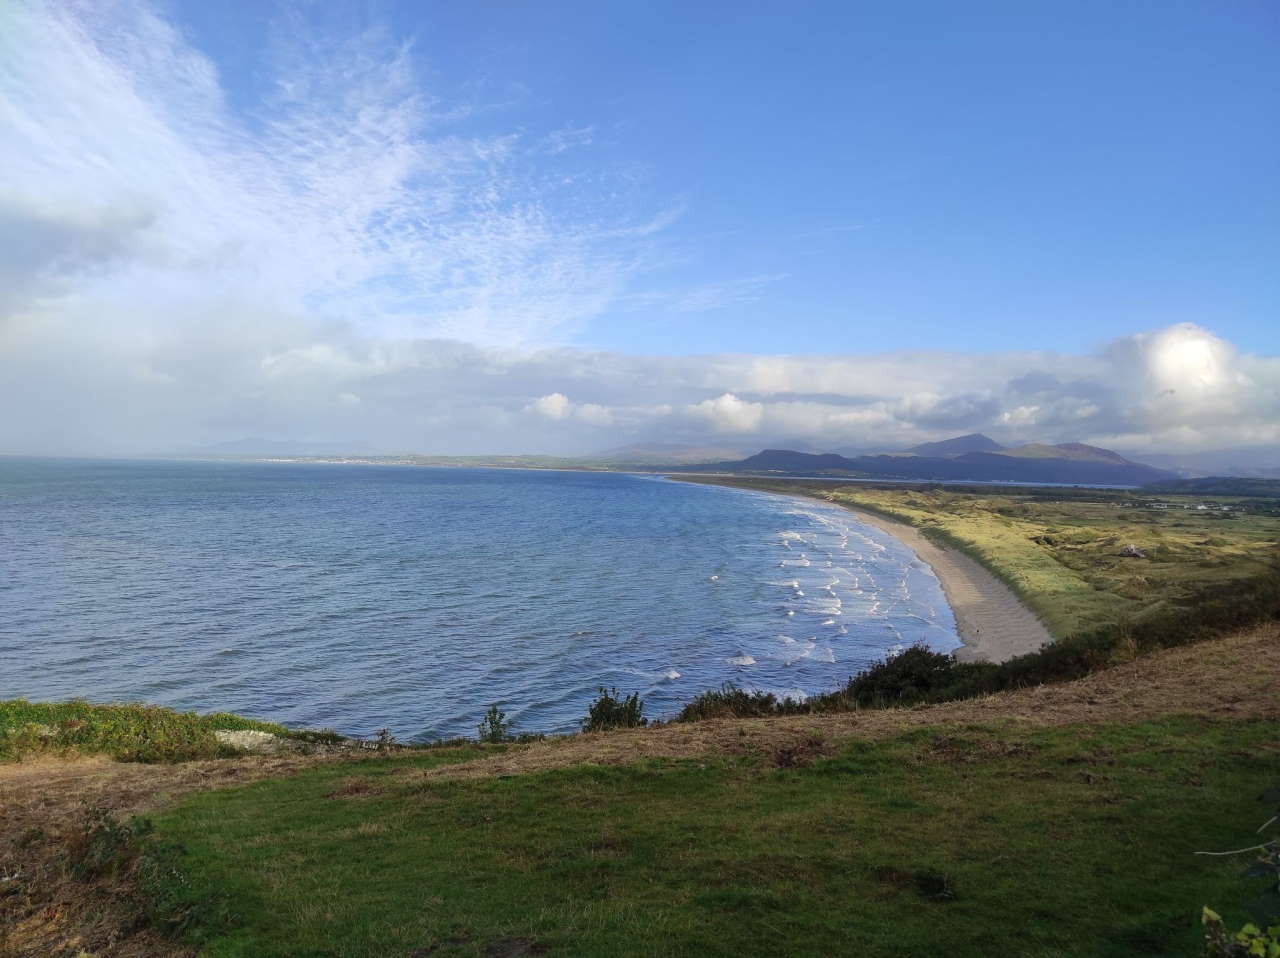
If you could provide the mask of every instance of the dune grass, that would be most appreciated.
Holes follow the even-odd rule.
[[[253,720],[228,713],[199,714],[140,704],[100,705],[78,700],[59,703],[35,703],[19,699],[0,701],[0,761],[10,761],[35,753],[67,753],[104,754],[123,761],[159,762],[228,756],[236,753],[218,741],[214,734],[218,730],[256,730],[302,741],[333,741],[339,737],[332,733],[296,731],[274,723]]]
[[[784,955],[1118,956],[1196,953],[1200,906],[1211,904],[1234,922],[1253,889],[1234,860],[1196,856],[1198,850],[1235,847],[1258,823],[1256,795],[1276,778],[1275,729],[1264,723],[1183,718],[1128,725],[1092,725],[1033,731],[1003,725],[922,731],[836,749],[814,738],[769,754],[648,762],[626,767],[581,766],[530,775],[449,781],[421,774],[439,756],[321,767],[288,778],[193,796],[155,821],[150,889],[175,930],[210,956],[395,955]]]

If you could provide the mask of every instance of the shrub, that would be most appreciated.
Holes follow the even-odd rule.
[[[856,706],[890,706],[917,702],[954,683],[957,663],[950,655],[933,651],[926,646],[917,644],[867,669],[851,678],[844,689],[843,696]]]
[[[582,730],[587,732],[621,728],[629,728],[647,725],[647,721],[643,716],[643,701],[637,692],[625,697],[620,697],[617,688],[607,689],[601,685],[598,690],[598,696],[589,707],[587,717],[581,721]]]
[[[513,740],[512,728],[514,723],[507,719],[506,713],[500,710],[498,704],[492,704],[478,726],[478,737],[480,742],[497,744]]]
[[[773,693],[745,690],[727,681],[717,689],[709,690],[700,694],[682,708],[676,719],[678,721],[693,721],[716,718],[743,718],[795,713],[805,710],[802,704],[790,699],[779,700]]]

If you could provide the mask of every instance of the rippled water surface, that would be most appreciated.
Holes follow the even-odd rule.
[[[726,681],[791,694],[828,690],[886,652],[921,640],[943,651],[958,646],[951,614],[934,575],[907,548],[836,507],[765,494],[616,474],[327,465],[0,459],[0,697],[146,701],[193,710],[224,710],[362,735],[385,726],[403,738],[472,734],[488,703],[500,702],[522,731],[566,731],[576,726],[598,685],[643,693],[648,715],[667,716],[698,692]]]

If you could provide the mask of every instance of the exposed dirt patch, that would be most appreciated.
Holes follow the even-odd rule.
[[[1022,743],[985,740],[977,740],[955,735],[941,735],[929,741],[917,756],[922,760],[932,762],[939,761],[952,764],[972,764],[1007,758],[1016,758],[1030,754],[1031,749]]]
[[[822,738],[810,736],[790,745],[784,745],[772,754],[772,763],[779,768],[793,768],[807,766],[817,759],[833,751]]]
[[[485,958],[516,958],[520,956],[541,955],[546,953],[546,948],[531,940],[522,938],[511,938],[496,941],[488,945],[484,950]]]
[[[325,798],[363,798],[373,797],[381,793],[382,789],[367,778],[360,776],[353,776],[344,780],[340,786],[332,791],[326,793]]]
[[[874,877],[881,883],[896,889],[911,891],[927,901],[942,902],[954,901],[957,897],[955,888],[950,876],[931,870],[920,870],[906,871],[890,866],[882,866],[874,870]]]

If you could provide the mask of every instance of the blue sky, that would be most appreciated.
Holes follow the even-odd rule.
[[[626,203],[656,211],[678,205],[682,215],[663,235],[665,260],[636,289],[707,288],[702,301],[726,306],[692,312],[636,304],[602,313],[574,341],[611,350],[749,352],[997,348],[1085,349],[1120,332],[1188,321],[1207,325],[1246,349],[1274,350],[1280,285],[1276,176],[1280,9],[1268,2],[1009,2],[971,3],[397,3],[345,18],[350,27],[381,23],[392,37],[413,41],[421,84],[451,104],[472,101],[486,108],[460,128],[485,132],[589,129],[590,149],[546,160],[543,173],[612,177],[585,190],[630,188]],[[178,19],[222,66],[241,106],[251,110],[261,94],[260,58],[282,16],[267,3],[177,4]]]
[[[977,429],[1004,439],[1088,440],[1136,451],[1280,444],[1278,204],[1280,9],[1270,2],[676,3],[349,3],[16,0],[0,9],[0,398],[38,412],[0,425],[0,451],[146,451],[252,435],[370,442],[380,448],[443,452],[581,452],[634,440],[786,442],[820,448],[891,447]]]

